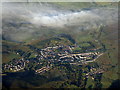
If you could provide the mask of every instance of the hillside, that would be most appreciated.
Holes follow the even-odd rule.
[[[115,83],[117,85],[113,88],[118,88],[117,84],[119,82],[118,73],[119,75],[118,68],[118,25],[117,18],[118,20],[117,7],[117,3],[73,3],[64,3],[56,2],[58,3],[52,2],[54,3],[3,3],[3,10],[7,12],[2,12],[3,18],[2,23],[3,21],[2,52],[2,71],[3,85],[3,89],[20,88],[20,89],[27,88],[76,88],[83,89],[100,88],[98,89],[106,88],[108,89],[113,87]]]

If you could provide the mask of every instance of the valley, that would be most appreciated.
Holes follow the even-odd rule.
[[[74,3],[58,3],[53,2],[54,3],[3,3],[3,8],[4,12],[2,12],[3,17],[2,21],[3,23],[2,27],[3,31],[2,36],[2,52],[1,50],[2,58],[2,73],[1,73],[3,85],[2,84],[3,89],[7,89],[18,88],[22,89],[39,88],[73,88],[84,89],[88,88],[89,89],[98,88],[102,89],[103,88],[117,88],[112,86],[119,81],[118,74],[119,76],[118,67],[118,25],[117,18],[118,20],[117,12],[118,6],[117,8],[117,3]]]

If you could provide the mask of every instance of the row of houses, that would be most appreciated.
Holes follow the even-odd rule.
[[[25,64],[26,64],[24,60],[20,59],[21,60],[15,60],[10,64],[5,64],[3,69],[6,70],[10,70],[8,71],[14,72],[22,70],[25,68]]]

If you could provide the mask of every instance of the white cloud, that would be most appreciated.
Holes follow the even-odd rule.
[[[33,14],[31,20],[30,18],[30,22],[36,25],[42,26],[46,26],[59,27],[64,27],[64,25],[69,25],[67,26],[76,24],[80,23],[78,24],[86,22],[90,22],[90,20],[94,21],[97,20],[97,21],[101,18],[99,16],[94,14],[90,11],[82,11],[80,12],[70,12],[64,13],[60,12],[60,14],[58,11],[57,15],[55,14],[56,15],[52,14],[54,15],[48,15],[37,13],[39,14]]]
[[[98,7],[88,10],[75,10],[73,11],[65,9],[66,10],[57,7],[50,4],[49,5],[43,4],[39,5],[39,3],[28,3],[30,4],[24,3],[4,3],[3,6],[2,18],[3,22],[3,34],[4,34],[6,38],[11,39],[16,41],[27,39],[31,36],[33,35],[36,36],[35,32],[36,33],[40,36],[40,34],[45,33],[50,31],[51,30],[70,30],[70,31],[74,30],[74,31],[87,30],[95,29],[101,24],[106,25],[110,25],[108,24],[117,22],[118,16],[117,12],[118,14],[117,8],[110,8],[108,7],[104,8]],[[44,30],[46,30],[46,32],[41,32]],[[46,27],[41,27],[41,26],[45,26]],[[21,36],[22,34],[22,38]]]

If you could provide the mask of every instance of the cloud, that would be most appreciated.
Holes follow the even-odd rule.
[[[29,22],[37,26],[37,25],[39,26],[56,27],[61,27],[79,25],[86,25],[86,23],[93,23],[91,24],[102,23],[107,24],[108,22],[107,23],[108,19],[110,22],[117,20],[117,12],[116,8],[114,9],[106,8],[102,8],[98,7],[88,10],[84,10],[72,11],[65,9],[66,10],[57,7],[51,4],[41,3],[40,4],[34,3],[30,4],[22,3],[23,4],[15,3],[7,3],[3,4],[3,19],[12,20],[14,21],[15,20],[15,23],[18,22]],[[16,20],[14,19],[17,19],[14,17],[16,17],[22,20]]]
[[[36,33],[40,36],[44,33],[46,33],[50,32],[50,29],[57,30],[66,30],[67,27],[69,31],[73,26],[72,30],[74,27],[74,33],[76,29],[78,31],[85,29],[83,30],[90,30],[94,28],[97,28],[100,24],[107,25],[111,24],[112,23],[117,23],[118,18],[117,9],[117,8],[102,7],[98,7],[88,10],[74,10],[72,11],[68,9],[64,9],[52,4],[38,3],[3,3],[2,17],[2,21],[3,25],[2,28],[3,34],[5,37],[5,38],[17,41],[21,40],[19,41],[25,40],[32,37]],[[46,32],[44,31],[42,30],[46,30]]]
[[[100,17],[97,15],[96,15],[90,11],[82,11],[78,12],[75,12],[61,13],[58,12],[58,13],[54,15],[55,14],[51,15],[47,14],[49,15],[42,15],[38,13],[38,14],[33,15],[32,20],[31,18],[30,22],[36,25],[43,26],[58,27],[65,27],[65,25],[69,26],[74,25],[80,25],[81,23],[90,22],[92,19],[92,21],[96,21],[100,20]]]

